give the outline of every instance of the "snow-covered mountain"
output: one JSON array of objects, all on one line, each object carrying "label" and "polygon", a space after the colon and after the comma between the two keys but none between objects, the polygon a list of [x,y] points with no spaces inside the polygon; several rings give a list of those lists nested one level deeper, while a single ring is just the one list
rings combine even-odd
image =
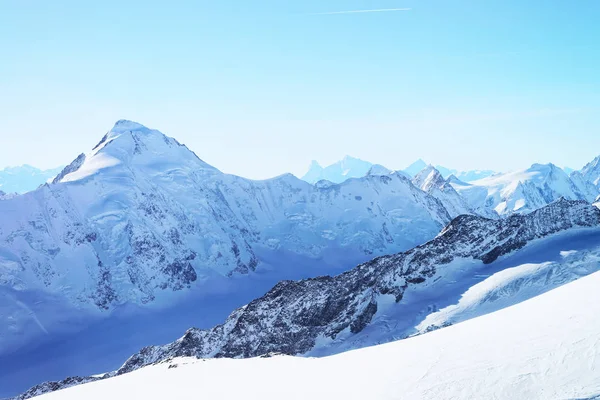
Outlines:
[{"label": "snow-covered mountain", "polygon": [[441,201],[452,218],[464,214],[474,214],[474,212],[464,198],[458,194],[451,184],[445,180],[437,169],[430,165],[416,175],[413,179],[413,184],[434,197]]},{"label": "snow-covered mountain", "polygon": [[197,396],[208,398],[280,399],[284,398],[297,399],[452,399],[496,398],[517,399],[594,399],[600,397],[600,349],[597,344],[600,336],[600,295],[597,289],[600,284],[600,273],[595,273],[518,305],[453,326],[408,339],[322,358],[301,358],[277,355],[242,360],[177,358],[124,375],[44,395],[39,400],[120,399],[125,398],[162,399],[182,399]]},{"label": "snow-covered mountain", "polygon": [[317,161],[312,161],[308,171],[301,179],[312,184],[313,184],[321,180],[326,180],[335,183],[341,183],[350,178],[359,178],[365,176],[373,165],[372,163],[348,156],[335,163],[325,167],[322,167]]},{"label": "snow-covered mountain", "polygon": [[146,366],[167,361],[177,357],[221,358],[248,358],[275,352],[293,355],[321,356],[390,341],[428,332],[519,303],[600,269],[600,210],[582,201],[561,200],[527,215],[512,215],[506,219],[492,220],[475,216],[463,215],[455,219],[433,240],[404,253],[376,258],[336,277],[327,276],[300,281],[282,281],[266,294],[232,313],[225,323],[208,330],[191,329],[180,339],[167,345],[147,347],[128,359],[119,370],[101,377],[75,378],[34,387],[29,394],[53,390],[73,384],[127,373]]},{"label": "snow-covered mountain", "polygon": [[0,201],[0,295],[5,299],[0,306],[0,353],[15,349],[32,339],[72,324],[68,317],[81,312],[103,315],[123,304],[168,303],[172,297],[216,276],[241,275],[257,270],[276,269],[282,265],[301,265],[318,262],[323,268],[351,266],[375,256],[404,250],[433,237],[450,218],[443,205],[435,198],[417,188],[401,174],[370,175],[338,185],[313,186],[289,174],[263,181],[254,181],[222,173],[201,160],[183,145],[159,132],[129,121],[119,121],[89,153],[80,155],[50,183],[35,191]]},{"label": "snow-covered mountain", "polygon": [[24,193],[35,189],[41,185],[52,179],[61,171],[63,167],[46,170],[42,170],[28,165],[24,165],[16,167],[8,167],[0,170],[0,190],[6,193]]},{"label": "snow-covered mountain", "polygon": [[576,171],[573,175],[573,180],[561,169],[552,164],[535,164],[525,170],[495,175],[469,183],[454,179],[450,183],[465,199],[472,209],[485,216],[485,212],[501,215],[507,215],[515,212],[522,213],[530,212],[546,205],[562,197],[572,200],[585,200],[592,203],[598,193],[583,180],[579,178]]}]

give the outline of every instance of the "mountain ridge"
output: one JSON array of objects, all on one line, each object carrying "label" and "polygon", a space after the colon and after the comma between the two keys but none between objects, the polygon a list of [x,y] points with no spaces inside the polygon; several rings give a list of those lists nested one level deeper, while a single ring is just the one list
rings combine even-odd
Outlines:
[{"label": "mountain ridge", "polygon": [[[187,292],[214,275],[227,276],[248,274],[262,268],[272,268],[294,257],[338,268],[379,255],[406,249],[432,237],[451,219],[440,201],[417,188],[402,174],[372,175],[321,188],[309,184],[289,174],[263,181],[254,181],[222,173],[204,162],[183,145],[157,131],[121,120],[90,152],[78,157],[58,175],[54,183],[45,185],[35,191],[0,201],[0,287],[10,288],[10,295],[5,312],[11,322],[0,329],[0,349],[23,343],[32,335],[42,335],[60,321],[61,312],[49,310],[47,304],[56,304],[102,317],[121,304],[143,305],[170,300],[178,292]],[[41,295],[50,297],[43,302],[34,299]],[[267,261],[262,254],[271,255]]]},{"label": "mountain ridge", "polygon": [[[403,253],[379,257],[334,277],[326,276],[299,281],[281,281],[265,295],[234,311],[225,323],[208,330],[189,329],[179,340],[167,345],[146,347],[126,361],[121,368],[104,376],[105,378],[130,372],[143,367],[176,357],[210,358],[215,357],[240,358],[254,357],[270,353],[307,354],[324,341],[346,340],[366,329],[380,309],[386,309],[391,304],[402,304],[404,298],[415,290],[437,280],[439,276],[450,273],[447,268],[458,260],[473,260],[488,266],[504,255],[513,253],[533,241],[576,228],[598,228],[600,224],[600,210],[584,202],[561,199],[528,215],[515,214],[505,219],[495,220],[472,215],[462,215],[452,220],[435,239]],[[37,393],[44,388],[59,387],[72,383],[71,380],[34,387],[29,393]]]}]

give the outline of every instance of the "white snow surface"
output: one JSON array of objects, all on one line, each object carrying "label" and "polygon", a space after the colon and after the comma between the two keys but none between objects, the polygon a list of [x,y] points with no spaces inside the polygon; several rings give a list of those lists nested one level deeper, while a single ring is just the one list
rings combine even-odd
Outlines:
[{"label": "white snow surface", "polygon": [[105,380],[74,387],[40,396],[39,400],[120,399],[185,399],[198,397],[217,399],[460,399],[590,399],[600,394],[600,321],[597,317],[600,312],[600,272],[588,276],[511,307],[449,327],[404,340],[348,352],[324,358],[301,358],[282,356],[241,360],[231,359],[203,360],[180,358]]},{"label": "white snow surface", "polygon": [[426,332],[430,329],[450,325],[483,315],[518,303],[597,271],[600,267],[600,252],[597,248],[593,250],[576,251],[576,250],[560,251],[561,260],[539,263],[529,263],[506,269],[496,273],[471,287],[462,295],[458,303],[444,308],[427,316],[415,329],[421,333]]}]

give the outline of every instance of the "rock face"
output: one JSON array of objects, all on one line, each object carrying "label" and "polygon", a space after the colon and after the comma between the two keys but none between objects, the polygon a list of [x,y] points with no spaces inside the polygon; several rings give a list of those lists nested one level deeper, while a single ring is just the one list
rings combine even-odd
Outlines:
[{"label": "rock face", "polygon": [[[451,219],[441,202],[415,187],[401,174],[365,177],[331,185],[313,186],[288,174],[260,182],[222,173],[204,162],[185,146],[159,132],[129,121],[119,121],[90,153],[80,155],[49,184],[29,193],[0,201],[0,296],[7,290],[0,327],[0,354],[10,340],[20,340],[29,334],[51,328],[56,320],[61,320],[60,309],[41,312],[30,294],[50,296],[44,304],[66,305],[91,312],[107,312],[122,304],[145,304],[160,299],[168,302],[168,293],[192,289],[195,283],[215,275],[223,276],[247,274],[263,266],[275,268],[291,256],[307,260],[320,260],[325,264],[350,266],[375,256],[404,250],[430,239]],[[267,264],[261,254],[268,254],[278,265]]]},{"label": "rock face", "polygon": [[[462,260],[475,260],[484,264],[492,263],[504,255],[517,251],[532,241],[569,229],[600,226],[600,210],[583,201],[570,201],[562,199],[528,215],[512,215],[506,219],[496,220],[470,215],[463,215],[456,218],[433,240],[406,252],[376,258],[336,277],[326,276],[299,281],[282,281],[263,296],[234,311],[223,324],[208,330],[189,329],[181,339],[167,345],[146,347],[128,359],[119,370],[106,375],[107,377],[126,373],[142,367],[176,357],[189,356],[202,358],[223,357],[243,358],[275,353],[294,355],[308,353],[324,341],[343,340],[361,332],[369,325],[380,307],[390,302],[402,304],[406,291],[418,290],[447,273],[448,264]],[[57,383],[41,387],[55,387]]]}]

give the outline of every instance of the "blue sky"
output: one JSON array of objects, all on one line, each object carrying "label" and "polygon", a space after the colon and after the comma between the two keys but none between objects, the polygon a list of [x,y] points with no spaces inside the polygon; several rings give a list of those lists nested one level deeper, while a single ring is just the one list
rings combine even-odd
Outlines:
[{"label": "blue sky", "polygon": [[[400,169],[420,157],[433,163],[461,169],[486,168],[505,170],[524,167],[536,161],[580,167],[600,152],[600,0],[546,1],[353,0],[251,1],[70,1],[2,0],[0,4],[0,166],[28,163],[42,168],[68,163],[79,153],[89,150],[119,118],[131,119],[160,130],[187,144],[202,158],[222,170],[254,178],[265,178],[289,171],[301,175],[313,158],[326,165],[348,154]],[[406,11],[336,14],[322,13],[389,8],[411,8]]]}]

